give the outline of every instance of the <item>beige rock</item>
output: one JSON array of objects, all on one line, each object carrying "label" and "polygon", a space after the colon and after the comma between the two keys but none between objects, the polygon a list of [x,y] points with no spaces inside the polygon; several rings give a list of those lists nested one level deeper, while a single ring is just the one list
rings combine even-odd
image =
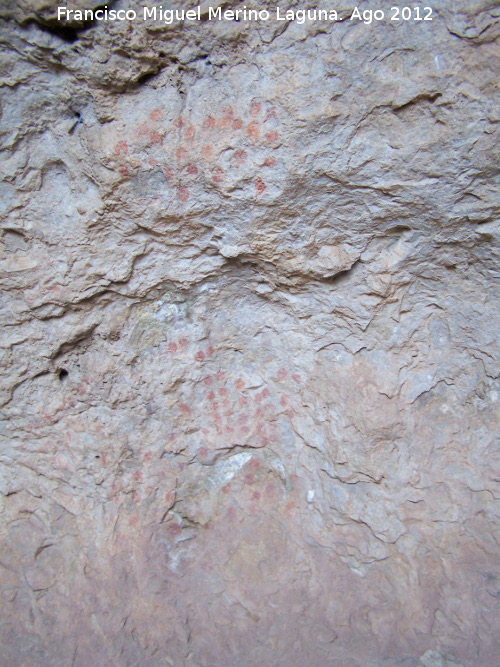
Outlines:
[{"label": "beige rock", "polygon": [[[5,665],[90,665],[418,667],[496,665],[500,654],[498,269],[500,204],[498,10],[493,0],[432,3],[434,21],[369,24],[348,19],[356,4],[340,2],[338,23],[239,22],[70,24],[62,28],[53,20],[57,2],[5,2],[0,11],[2,62],[0,74],[0,265],[2,334],[0,352],[0,641]],[[120,0],[116,8],[139,8],[132,0]]]}]

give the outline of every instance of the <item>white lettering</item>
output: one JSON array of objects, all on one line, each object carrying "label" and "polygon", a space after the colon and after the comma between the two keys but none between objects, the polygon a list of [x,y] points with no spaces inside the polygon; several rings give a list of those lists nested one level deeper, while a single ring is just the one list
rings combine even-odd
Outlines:
[{"label": "white lettering", "polygon": [[146,19],[151,18],[156,21],[156,7],[153,7],[149,9],[147,7],[143,7],[143,21],[148,20]]}]

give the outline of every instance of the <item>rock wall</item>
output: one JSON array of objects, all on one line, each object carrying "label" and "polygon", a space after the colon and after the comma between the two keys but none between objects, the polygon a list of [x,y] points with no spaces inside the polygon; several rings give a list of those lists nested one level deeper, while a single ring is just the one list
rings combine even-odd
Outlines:
[{"label": "rock wall", "polygon": [[[403,667],[486,666],[500,665],[498,264],[500,232],[499,63],[500,9],[494,0],[432,0],[433,22],[349,22],[355,3],[341,0],[336,7],[343,21],[325,22],[199,22],[58,22],[53,0],[4,0],[0,10],[1,76],[1,404],[0,640],[3,666],[270,666]],[[132,0],[122,0],[109,6],[139,9]],[[393,6],[360,2],[359,9]]]}]

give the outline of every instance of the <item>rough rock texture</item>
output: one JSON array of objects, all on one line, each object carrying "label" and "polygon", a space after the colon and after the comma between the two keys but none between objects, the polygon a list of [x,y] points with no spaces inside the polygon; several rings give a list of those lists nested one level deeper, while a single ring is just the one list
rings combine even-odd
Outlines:
[{"label": "rough rock texture", "polygon": [[[58,25],[52,0],[4,1],[0,10],[1,76],[1,382],[0,663],[9,666],[261,666],[495,666],[500,660],[498,262],[500,237],[499,60],[500,8],[494,0],[433,0],[434,21],[418,23],[208,23],[167,26],[151,22]],[[335,8],[347,20],[356,4],[342,0]],[[358,3],[361,9],[395,5]]]}]

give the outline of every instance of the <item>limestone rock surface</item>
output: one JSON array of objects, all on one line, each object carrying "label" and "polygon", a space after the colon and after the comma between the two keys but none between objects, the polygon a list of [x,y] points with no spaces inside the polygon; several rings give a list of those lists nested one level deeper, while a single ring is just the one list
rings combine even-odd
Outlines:
[{"label": "limestone rock surface", "polygon": [[[500,664],[499,246],[500,242],[500,9],[494,0],[432,0],[433,21],[364,23],[349,20],[356,3],[340,1],[338,22],[183,22],[56,23],[56,1],[4,2],[0,10],[1,419],[0,424],[0,660],[5,666],[70,666],[490,667]],[[389,9],[394,3],[359,2],[359,9]],[[139,10],[139,2],[120,0],[109,7]]]}]

